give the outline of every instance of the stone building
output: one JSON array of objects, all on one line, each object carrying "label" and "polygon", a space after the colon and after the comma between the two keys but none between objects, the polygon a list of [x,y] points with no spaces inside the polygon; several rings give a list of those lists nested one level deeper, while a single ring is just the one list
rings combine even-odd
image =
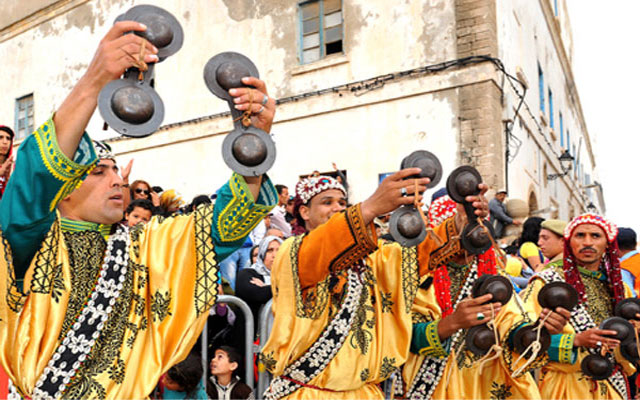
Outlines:
[{"label": "stone building", "polygon": [[[15,125],[21,137],[50,116],[86,68],[99,41],[119,14],[136,4],[151,3],[170,11],[180,20],[186,35],[181,51],[156,67],[155,87],[163,99],[166,111],[163,128],[147,139],[112,138],[112,144],[122,164],[134,157],[133,178],[143,178],[155,185],[176,189],[188,198],[201,193],[212,193],[230,174],[221,157],[221,143],[232,124],[225,103],[211,94],[203,84],[203,67],[210,57],[224,51],[238,51],[254,60],[273,97],[281,99],[272,130],[279,154],[270,175],[275,182],[293,186],[301,174],[332,171],[332,161],[347,173],[353,202],[363,199],[374,190],[383,175],[398,169],[401,159],[415,149],[426,149],[438,154],[446,175],[459,164],[473,164],[492,188],[508,187],[510,197],[528,200],[531,213],[547,217],[569,218],[593,206],[604,213],[605,206],[597,179],[596,163],[571,68],[572,38],[564,0],[412,0],[391,2],[384,0],[192,0],[179,2],[168,0],[25,0],[5,3],[0,18],[0,56],[3,60],[0,106],[0,123]],[[102,119],[97,111],[88,128],[94,138],[113,136],[113,131],[102,132]],[[559,159],[565,148],[574,159],[571,171],[555,180],[552,175],[564,174]],[[528,89],[519,108],[523,85]]]}]

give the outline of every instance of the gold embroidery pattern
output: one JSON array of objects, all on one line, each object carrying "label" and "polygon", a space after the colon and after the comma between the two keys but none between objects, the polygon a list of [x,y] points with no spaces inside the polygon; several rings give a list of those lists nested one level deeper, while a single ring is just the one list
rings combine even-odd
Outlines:
[{"label": "gold embroidery pattern", "polygon": [[490,391],[491,395],[490,400],[504,400],[512,396],[511,387],[510,385],[500,384],[496,382],[492,382],[492,388]]},{"label": "gold embroidery pattern", "polygon": [[[370,344],[373,340],[373,335],[370,331],[375,325],[375,309],[366,301],[371,297],[368,296],[369,288],[368,290],[369,285],[363,285],[361,291],[359,304],[355,312],[356,312],[351,329],[352,333],[350,339],[351,346],[355,349],[359,349],[362,355],[367,354]],[[371,319],[368,319],[367,312],[368,311],[372,313]]]},{"label": "gold embroidery pattern", "polygon": [[45,237],[41,247],[36,254],[34,258],[35,265],[30,286],[30,291],[34,293],[43,294],[50,294],[53,288],[53,281],[55,271],[62,268],[60,264],[56,265],[58,251],[59,237],[60,231],[59,226],[59,222],[56,220]]},{"label": "gold embroidery pattern", "polygon": [[168,291],[160,292],[162,291],[157,290],[151,298],[151,312],[153,317],[153,321],[161,323],[168,316],[172,315],[170,310],[171,298],[171,293]]},{"label": "gold embroidery pattern", "polygon": [[196,279],[194,300],[197,315],[207,312],[215,303],[217,297],[218,287],[218,266],[215,257],[215,250],[211,234],[213,214],[213,205],[204,205],[197,208],[194,218],[195,224],[196,252],[197,267],[196,268]]},{"label": "gold embroidery pattern", "polygon": [[292,267],[292,275],[296,296],[296,316],[300,318],[306,318],[317,319],[321,314],[327,305],[329,296],[329,276],[313,287],[307,289],[302,293],[299,277],[298,254],[304,235],[301,235],[294,238],[290,252],[290,256]]},{"label": "gold embroidery pattern", "polygon": [[22,309],[26,300],[26,296],[19,290],[15,276],[15,271],[13,265],[13,258],[10,246],[4,235],[3,236],[0,230],[0,235],[2,239],[2,243],[4,252],[4,256],[7,267],[7,288],[6,299],[9,309],[15,313],[19,313]]},{"label": "gold embroidery pattern", "polygon": [[453,218],[450,218],[443,223],[445,223],[447,239],[443,245],[432,252],[429,261],[429,270],[434,270],[441,265],[445,264],[461,251],[459,239],[455,238],[457,231]]},{"label": "gold embroidery pattern", "polygon": [[[73,191],[77,187],[82,183],[82,178],[88,174],[95,166],[95,161],[88,165],[84,165],[76,163],[65,156],[58,146],[57,139],[52,120],[49,120],[39,128],[34,134],[42,160],[48,171],[58,180],[65,182],[52,201],[49,207],[49,211],[53,211],[59,202]],[[95,156],[91,158],[96,161]]]},{"label": "gold embroidery pattern", "polygon": [[[67,309],[60,334],[59,340],[63,339],[76,320],[92,293],[102,265],[106,248],[106,242],[100,233],[96,231],[83,231],[79,232],[62,232],[69,254],[71,282]],[[40,274],[39,267],[43,270],[42,274],[54,275],[46,269],[54,265],[54,257],[48,267],[44,264],[39,264],[37,259],[32,284],[32,291],[34,291],[33,284],[36,280],[36,276]],[[58,248],[57,241],[47,243],[46,239],[41,251],[48,252]],[[46,250],[48,246],[52,246],[50,250]],[[51,281],[46,285],[51,286]],[[40,251],[37,257],[41,256]],[[43,261],[47,260],[46,256]],[[45,293],[49,293],[48,289]]]},{"label": "gold embroidery pattern", "polygon": [[351,266],[364,258],[369,254],[376,250],[377,244],[373,242],[366,225],[365,225],[361,215],[360,204],[347,208],[345,215],[350,232],[355,242],[352,246],[350,246],[339,255],[331,262],[329,267],[334,273]]},{"label": "gold embroidery pattern", "polygon": [[266,354],[264,353],[259,353],[259,361],[266,369],[267,370],[272,372],[275,368],[277,363],[273,356],[273,352],[270,352]]},{"label": "gold embroidery pattern", "polygon": [[[100,374],[108,373],[111,380],[117,383],[126,370],[126,364],[119,364],[119,357],[121,349],[125,341],[125,337],[130,326],[129,317],[133,303],[133,291],[134,269],[130,260],[122,290],[104,327],[91,352],[77,371],[74,378],[67,388],[64,394],[65,398],[106,398],[106,389],[97,379]],[[143,330],[147,326],[138,328]],[[124,369],[120,370],[121,365]]]},{"label": "gold embroidery pattern", "polygon": [[396,368],[395,365],[396,361],[395,357],[393,358],[384,357],[382,365],[380,370],[380,374],[379,378],[382,380],[389,378]]},{"label": "gold embroidery pattern", "polygon": [[613,315],[613,306],[608,284],[606,281],[601,281],[593,277],[580,274],[585,287],[585,291],[587,298],[587,310],[596,325],[598,326],[607,318]]},{"label": "gold embroidery pattern", "polygon": [[369,379],[370,375],[370,371],[368,368],[364,368],[361,372],[360,374],[360,378],[362,382],[366,382]]},{"label": "gold embroidery pattern", "polygon": [[405,301],[405,312],[410,313],[417,291],[420,277],[419,273],[417,253],[417,247],[403,247],[401,252],[402,256],[402,264],[401,268],[402,272],[402,284]]},{"label": "gold embroidery pattern", "polygon": [[267,203],[271,205],[262,205],[253,202],[252,196],[247,185],[242,177],[235,172],[229,181],[229,186],[231,190],[233,197],[220,214],[217,226],[221,241],[226,242],[232,242],[245,238],[274,206],[270,204],[277,204],[277,195],[274,194],[275,190],[271,184],[267,191],[261,190],[261,194],[267,196]]}]

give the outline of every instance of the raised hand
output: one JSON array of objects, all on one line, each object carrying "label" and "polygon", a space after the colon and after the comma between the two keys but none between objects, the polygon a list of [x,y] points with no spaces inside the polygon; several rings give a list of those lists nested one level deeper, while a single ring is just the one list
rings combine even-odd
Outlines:
[{"label": "raised hand", "polygon": [[[375,217],[382,215],[394,210],[402,205],[414,203],[415,195],[415,179],[404,180],[404,178],[421,173],[421,168],[407,168],[385,178],[374,193],[366,200],[362,203],[361,209],[364,221],[367,224],[373,221]],[[421,193],[426,190],[426,185],[430,182],[429,178],[421,178],[417,179],[418,187],[418,200],[422,198]]]},{"label": "raised hand", "polygon": [[13,164],[14,160],[12,155],[11,157],[7,158],[5,162],[0,166],[0,176],[7,177],[8,177],[11,171],[11,168]]},{"label": "raised hand", "polygon": [[[252,88],[233,88],[229,90],[229,94],[234,97],[235,108],[240,111],[246,111],[251,107],[252,117],[252,125],[268,133],[271,129],[276,107],[276,100],[268,96],[265,82],[255,77],[243,77],[242,82],[247,85],[254,87]],[[266,103],[263,103],[266,98]]]}]

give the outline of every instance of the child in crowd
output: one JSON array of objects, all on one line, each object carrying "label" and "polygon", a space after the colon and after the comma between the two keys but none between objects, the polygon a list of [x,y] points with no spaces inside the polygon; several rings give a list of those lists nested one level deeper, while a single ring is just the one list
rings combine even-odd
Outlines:
[{"label": "child in crowd", "polygon": [[144,199],[136,199],[131,202],[125,211],[125,218],[129,227],[133,227],[139,223],[146,224],[150,220],[152,215],[153,205],[151,201]]},{"label": "child in crowd", "polygon": [[186,359],[170,368],[160,381],[155,398],[162,399],[188,399],[207,400],[208,398],[202,380],[203,370],[200,357],[190,354]]},{"label": "child in crowd", "polygon": [[254,399],[254,395],[252,389],[244,383],[239,381],[239,378],[234,374],[239,365],[240,357],[236,350],[228,346],[221,346],[215,352],[215,354],[210,364],[211,376],[207,386],[207,392],[210,399],[217,400],[244,399]]}]

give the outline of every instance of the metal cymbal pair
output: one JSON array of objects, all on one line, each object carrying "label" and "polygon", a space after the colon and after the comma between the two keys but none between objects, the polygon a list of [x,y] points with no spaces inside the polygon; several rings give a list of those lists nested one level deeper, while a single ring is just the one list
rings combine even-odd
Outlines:
[{"label": "metal cymbal pair", "polygon": [[[480,297],[487,294],[492,294],[492,299],[488,301],[489,303],[498,302],[504,306],[510,299],[513,293],[513,287],[509,279],[499,275],[483,275],[476,280],[472,286],[471,295],[474,298]],[[484,356],[491,348],[495,343],[495,335],[493,330],[485,323],[473,327],[469,329],[465,338],[466,347],[474,354],[480,356]]]},{"label": "metal cymbal pair", "polygon": [[472,204],[466,201],[466,196],[477,196],[480,192],[478,185],[482,182],[482,178],[479,172],[473,166],[460,166],[453,171],[448,177],[446,186],[448,194],[455,202],[463,204],[468,221],[460,236],[460,241],[461,245],[468,253],[476,255],[481,254],[488,250],[492,244],[492,238],[495,234],[492,225],[486,220],[482,220],[482,224],[479,223]]},{"label": "metal cymbal pair", "polygon": [[[134,67],[127,70],[121,79],[112,81],[103,88],[98,97],[98,107],[105,122],[120,134],[131,137],[145,137],[156,131],[162,123],[164,116],[164,104],[152,85],[154,74],[155,63],[148,64],[148,69],[142,72]],[[149,5],[140,5],[130,9],[125,13],[116,18],[115,22],[124,21],[136,21],[146,25],[147,29],[142,32],[135,31],[133,33],[146,39],[158,49],[159,63],[175,53],[182,47],[184,35],[181,26],[175,17],[164,9]]]},{"label": "metal cymbal pair", "polygon": [[[225,52],[212,57],[205,66],[204,71],[205,84],[213,94],[227,102],[234,122],[234,129],[225,137],[222,147],[222,153],[225,163],[234,171],[245,176],[258,176],[264,174],[273,166],[276,156],[276,148],[272,137],[264,131],[253,126],[243,124],[243,113],[235,109],[233,98],[229,93],[229,89],[249,87],[242,82],[242,77],[252,77],[259,78],[258,70],[252,61],[242,54],[233,52]],[[252,99],[263,107],[263,98]],[[247,113],[247,121],[251,115]]]},{"label": "metal cymbal pair", "polygon": [[[410,247],[415,246],[423,241],[426,236],[426,227],[418,209],[413,205],[403,205],[394,211],[391,215],[389,222],[389,231],[395,241],[405,247]],[[422,172],[417,175],[411,176],[404,179],[429,178],[430,182],[427,186],[427,188],[435,187],[441,179],[442,175],[442,167],[440,162],[434,154],[428,151],[422,150],[418,150],[403,159],[401,163],[401,169],[412,168],[420,168]]]}]

